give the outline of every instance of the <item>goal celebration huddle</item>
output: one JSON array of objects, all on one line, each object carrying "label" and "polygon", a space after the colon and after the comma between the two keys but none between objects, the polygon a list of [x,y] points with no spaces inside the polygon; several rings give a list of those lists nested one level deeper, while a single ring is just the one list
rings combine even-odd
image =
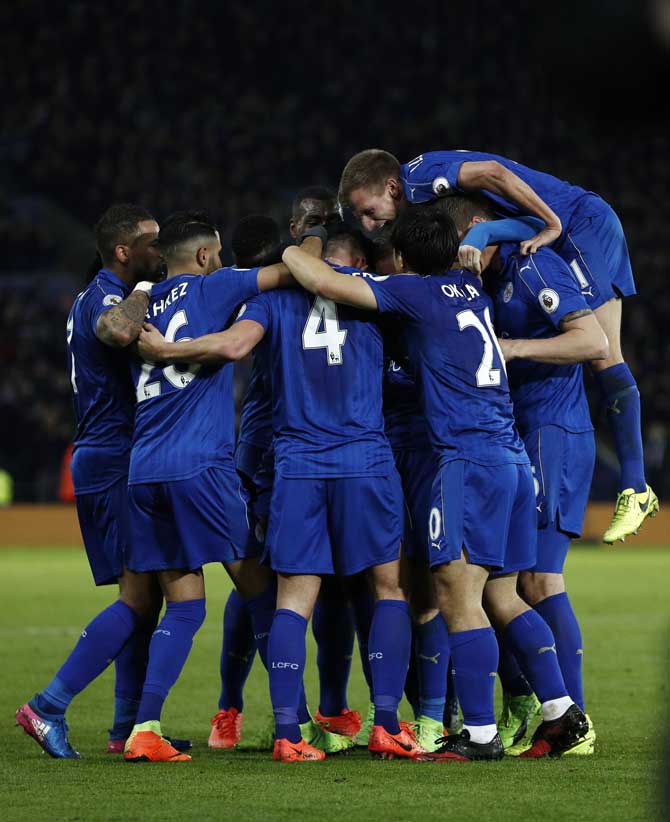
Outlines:
[{"label": "goal celebration huddle", "polygon": [[[182,670],[206,613],[204,565],[222,562],[235,587],[225,606],[220,665],[221,693],[207,735],[210,748],[232,748],[242,740],[244,685],[257,652],[266,670],[275,721],[273,759],[286,762],[318,761],[362,745],[374,756],[436,763],[595,754],[596,728],[582,680],[583,642],[562,573],[572,538],[580,537],[595,463],[595,441],[582,372],[589,367],[602,394],[620,468],[619,491],[603,542],[623,541],[659,510],[658,499],[645,480],[638,386],[621,353],[622,300],[636,291],[623,229],[613,209],[595,193],[496,155],[463,150],[424,153],[404,165],[386,151],[371,149],[352,156],[342,172],[337,195],[320,185],[301,190],[294,199],[287,244],[270,216],[243,216],[232,231],[233,266],[222,268],[220,229],[200,210],[176,212],[159,225],[150,211],[133,204],[112,205],[95,226],[100,263],[72,306],[67,324],[68,368],[77,426],[71,467],[81,531],[95,585],[118,585],[118,599],[92,619],[52,680],[15,712],[18,724],[54,758],[80,758],[65,717],[71,701],[113,662],[115,667],[114,716],[107,750],[131,762],[190,760],[191,743],[160,723],[163,706]],[[356,641],[370,697],[367,714],[349,709],[347,686]],[[309,710],[303,685],[309,620],[317,643],[319,709]],[[252,365],[236,431],[233,364],[252,354]],[[398,721],[398,707],[404,693],[413,709],[414,722]],[[493,691],[499,677],[503,709],[496,717]]]}]

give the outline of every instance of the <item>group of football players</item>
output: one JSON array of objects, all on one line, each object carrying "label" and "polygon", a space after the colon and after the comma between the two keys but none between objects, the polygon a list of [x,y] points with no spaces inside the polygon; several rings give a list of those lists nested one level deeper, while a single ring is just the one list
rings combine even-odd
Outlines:
[{"label": "group of football players", "polygon": [[[202,212],[176,212],[160,226],[147,210],[130,204],[111,206],[95,227],[101,266],[75,301],[67,322],[68,366],[77,424],[72,469],[80,527],[96,585],[119,585],[119,598],[91,621],[51,682],[15,714],[21,727],[55,758],[79,758],[69,739],[65,714],[73,698],[115,660],[115,713],[108,748],[131,762],[189,760],[190,742],[163,734],[160,714],[206,615],[203,565],[222,562],[235,585],[224,610],[220,701],[211,723],[210,748],[232,748],[242,740],[243,688],[257,650],[268,673],[275,722],[273,758],[282,761],[315,761],[362,744],[375,756],[430,761],[498,760],[506,753],[527,758],[593,754],[596,730],[584,707],[581,631],[565,587],[563,570],[570,542],[581,533],[595,459],[593,430],[583,385],[582,363],[588,363],[600,385],[621,468],[620,491],[605,542],[623,540],[658,510],[658,500],[644,478],[638,387],[620,352],[621,301],[635,290],[623,229],[613,210],[598,195],[495,155],[464,151],[431,152],[402,165],[387,151],[371,149],[353,156],[344,168],[337,197],[320,186],[304,189],[294,200],[288,245],[271,217],[242,218],[231,235],[235,265],[221,268],[219,231]],[[371,700],[365,717],[348,707],[347,688],[355,636]],[[319,708],[309,713],[303,683],[309,619],[318,648]],[[252,353],[253,361],[236,436],[232,364]],[[398,706],[404,691],[416,721],[398,721]],[[496,676],[503,689],[502,713],[493,714]]]}]

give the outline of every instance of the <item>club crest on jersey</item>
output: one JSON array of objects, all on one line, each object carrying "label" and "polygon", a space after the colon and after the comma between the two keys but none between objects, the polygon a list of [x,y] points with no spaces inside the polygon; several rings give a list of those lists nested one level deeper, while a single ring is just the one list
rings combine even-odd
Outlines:
[{"label": "club crest on jersey", "polygon": [[448,181],[444,176],[439,176],[434,179],[432,183],[432,190],[435,195],[439,197],[446,195],[451,186]]},{"label": "club crest on jersey", "polygon": [[510,280],[505,287],[503,295],[503,302],[508,303],[511,299],[513,295],[513,284]]},{"label": "club crest on jersey", "polygon": [[545,312],[550,314],[555,312],[560,304],[560,300],[559,296],[555,290],[548,288],[543,288],[538,295],[538,301]]},{"label": "club crest on jersey", "polygon": [[117,305],[122,302],[122,297],[118,295],[114,294],[107,294],[103,299],[102,304],[105,306],[110,306]]}]

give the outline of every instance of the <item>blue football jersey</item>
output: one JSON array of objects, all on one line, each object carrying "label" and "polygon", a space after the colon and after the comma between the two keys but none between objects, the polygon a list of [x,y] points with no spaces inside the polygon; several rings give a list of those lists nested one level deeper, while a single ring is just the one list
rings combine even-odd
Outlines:
[{"label": "blue football jersey", "polygon": [[430,448],[428,429],[422,407],[420,391],[413,376],[407,358],[400,362],[386,357],[384,368],[383,391],[383,410],[386,434],[393,450],[413,450]]},{"label": "blue football jersey", "polygon": [[[408,202],[413,203],[425,202],[436,198],[438,186],[443,186],[448,190],[460,191],[457,180],[461,165],[465,162],[494,160],[512,171],[538,194],[560,218],[564,228],[567,226],[570,216],[583,196],[589,193],[582,188],[561,180],[549,174],[532,169],[508,159],[494,154],[464,150],[428,152],[401,166],[400,178]],[[484,190],[480,192],[500,206],[500,213],[504,215],[527,214],[515,204],[493,193]]]},{"label": "blue football jersey", "polygon": [[68,374],[72,386],[76,427],[72,463],[72,476],[76,494],[92,493],[104,490],[127,475],[132,436],[135,405],[127,353],[110,347],[99,341],[96,335],[96,325],[101,314],[127,297],[131,289],[110,271],[102,269],[86,289],[77,296],[68,317],[67,328]]},{"label": "blue football jersey", "polygon": [[[210,467],[229,465],[234,451],[235,419],[233,388],[233,363],[218,366],[178,365],[163,366],[134,359],[131,365],[137,400],[135,427],[130,463],[129,484],[160,482],[187,479]],[[194,338],[225,329],[239,304],[258,293],[257,277],[258,269],[243,270],[223,268],[207,276],[186,274],[175,276],[153,287],[146,318],[160,330],[168,341]]]},{"label": "blue football jersey", "polygon": [[[392,453],[385,434],[382,405],[383,341],[374,315],[334,303],[300,289],[270,292],[248,302],[237,319],[257,321],[266,330],[272,386],[275,465],[277,473],[286,477],[314,477],[387,476],[393,469]],[[360,276],[362,272],[335,266],[337,270]]]},{"label": "blue football jersey", "polygon": [[422,393],[422,401],[432,445],[443,463],[452,459],[464,459],[484,465],[529,462],[515,426],[505,367],[492,324],[493,303],[484,292],[478,278],[464,270],[454,270],[438,276],[399,275],[368,280],[375,294],[379,311],[395,313],[408,319],[406,331],[407,349],[413,372]]},{"label": "blue football jersey", "polygon": [[269,368],[269,360],[266,340],[262,340],[254,349],[252,367],[248,384],[241,404],[239,431],[238,438],[239,442],[246,443],[265,449],[269,448],[272,442],[272,405],[271,382]]},{"label": "blue football jersey", "polygon": [[[495,294],[495,325],[498,336],[521,339],[549,338],[558,335],[561,320],[572,312],[588,308],[579,283],[566,263],[550,249],[542,248],[533,255],[523,256],[519,253],[517,244],[505,243],[500,248],[502,267]],[[583,382],[582,364],[552,365],[529,360],[515,359],[507,367],[511,393],[518,427],[523,436],[544,425],[556,425],[575,433],[593,430]]]}]

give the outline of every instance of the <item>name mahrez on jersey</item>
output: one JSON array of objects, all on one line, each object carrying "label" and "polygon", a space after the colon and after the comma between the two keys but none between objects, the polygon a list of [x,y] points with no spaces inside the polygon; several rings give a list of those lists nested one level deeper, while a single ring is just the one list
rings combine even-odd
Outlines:
[{"label": "name mahrez on jersey", "polygon": [[186,281],[181,283],[173,288],[166,297],[150,304],[146,314],[147,319],[151,319],[151,316],[155,317],[164,311],[177,300],[185,296],[190,282]]}]

